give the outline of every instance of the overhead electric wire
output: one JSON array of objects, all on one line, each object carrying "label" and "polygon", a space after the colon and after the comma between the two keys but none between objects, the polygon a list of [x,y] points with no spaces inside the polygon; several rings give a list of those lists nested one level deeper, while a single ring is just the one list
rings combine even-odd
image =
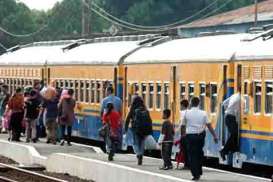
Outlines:
[{"label": "overhead electric wire", "polygon": [[128,22],[116,17],[113,15],[109,13],[102,8],[98,5],[96,3],[92,2],[92,6],[93,5],[97,8],[102,12],[108,16],[121,23],[125,24],[129,26],[133,26],[138,28],[149,29],[159,29],[166,28],[164,29],[177,25],[181,25],[181,24],[186,22],[201,14],[216,4],[220,0],[216,0],[204,8],[190,16],[184,19],[177,21],[173,23],[164,25],[156,26],[147,26],[135,24]]},{"label": "overhead electric wire", "polygon": [[10,36],[15,37],[29,37],[41,32],[42,31],[48,26],[47,24],[41,27],[41,28],[34,32],[26,34],[18,34],[12,33],[1,27],[0,26],[0,31],[1,31]]}]

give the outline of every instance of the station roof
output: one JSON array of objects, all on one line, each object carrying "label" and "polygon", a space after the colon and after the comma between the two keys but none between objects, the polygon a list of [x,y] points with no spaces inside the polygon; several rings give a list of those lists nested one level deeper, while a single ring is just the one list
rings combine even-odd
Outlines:
[{"label": "station roof", "polygon": [[228,61],[232,59],[236,51],[242,44],[241,40],[249,34],[233,34],[231,35],[222,35],[201,37],[184,39],[178,39],[174,40],[155,46],[151,47],[147,46],[142,48],[126,58],[124,64],[150,63],[154,64],[159,63],[168,63],[191,62],[222,62]]},{"label": "station roof", "polygon": [[48,64],[60,65],[71,64],[77,65],[94,64],[106,64],[113,65],[118,63],[122,57],[131,51],[132,51],[138,47],[139,47],[138,42],[140,41],[121,41],[119,42],[104,42],[92,43],[84,44],[80,46],[64,52],[64,54],[63,54],[58,57],[52,57],[54,58],[48,60]]},{"label": "station roof", "polygon": [[[213,16],[200,20],[192,21],[194,22],[179,27],[180,29],[191,28],[212,27],[210,26],[226,25],[237,24],[254,22],[254,5],[244,7],[217,15]],[[258,3],[258,20],[260,21],[264,21],[273,20],[273,0],[265,0],[265,1]]]}]

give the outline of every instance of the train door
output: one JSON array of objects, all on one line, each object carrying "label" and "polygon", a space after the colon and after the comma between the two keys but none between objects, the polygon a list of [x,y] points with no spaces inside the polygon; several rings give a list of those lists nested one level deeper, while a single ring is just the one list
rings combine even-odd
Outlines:
[{"label": "train door", "polygon": [[[242,98],[241,90],[242,88],[242,66],[243,65],[239,64],[237,66],[237,76],[236,74],[237,78],[236,82],[237,84],[237,93],[240,93],[240,97]],[[239,150],[240,142],[240,131],[242,114],[241,113],[241,102],[240,104],[239,115],[237,119],[238,129],[238,133],[237,131],[238,136],[237,139],[238,137],[237,146],[238,150]],[[241,98],[240,101],[242,100]]]},{"label": "train door", "polygon": [[171,99],[170,108],[172,112],[172,120],[175,124],[176,119],[177,105],[177,66],[172,66],[171,69],[171,86],[170,84],[171,88],[171,97],[170,97]]}]

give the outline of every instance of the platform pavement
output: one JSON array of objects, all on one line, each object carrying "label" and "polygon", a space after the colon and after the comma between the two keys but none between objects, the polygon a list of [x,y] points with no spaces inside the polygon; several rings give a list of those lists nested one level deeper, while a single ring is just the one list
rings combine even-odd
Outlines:
[{"label": "platform pavement", "polygon": [[[135,155],[129,154],[117,154],[114,158],[113,162],[107,162],[107,156],[99,150],[93,147],[84,145],[74,144],[71,146],[63,146],[47,144],[43,141],[39,143],[27,143],[21,142],[17,143],[13,142],[9,143],[15,147],[24,146],[33,147],[40,156],[40,160],[30,160],[30,162],[43,165],[51,172],[58,172],[67,173],[87,179],[91,179],[98,182],[102,181],[121,182],[148,181],[146,182],[180,181],[182,182],[189,181],[192,177],[189,170],[173,170],[163,171],[158,169],[162,162],[161,160],[148,157],[144,157],[143,165],[141,166],[136,165],[136,159]],[[203,170],[203,175],[200,181],[219,182],[245,182],[268,181],[267,179],[238,174],[204,167]],[[0,143],[6,143],[7,137],[6,135],[0,135]]]}]

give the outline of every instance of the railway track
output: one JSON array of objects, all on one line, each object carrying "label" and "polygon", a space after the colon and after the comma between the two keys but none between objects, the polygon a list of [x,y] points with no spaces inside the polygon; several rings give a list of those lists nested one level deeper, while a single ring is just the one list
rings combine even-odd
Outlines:
[{"label": "railway track", "polygon": [[41,174],[27,170],[16,167],[11,165],[0,163],[0,181],[7,182],[68,182],[68,181],[52,177]]}]

